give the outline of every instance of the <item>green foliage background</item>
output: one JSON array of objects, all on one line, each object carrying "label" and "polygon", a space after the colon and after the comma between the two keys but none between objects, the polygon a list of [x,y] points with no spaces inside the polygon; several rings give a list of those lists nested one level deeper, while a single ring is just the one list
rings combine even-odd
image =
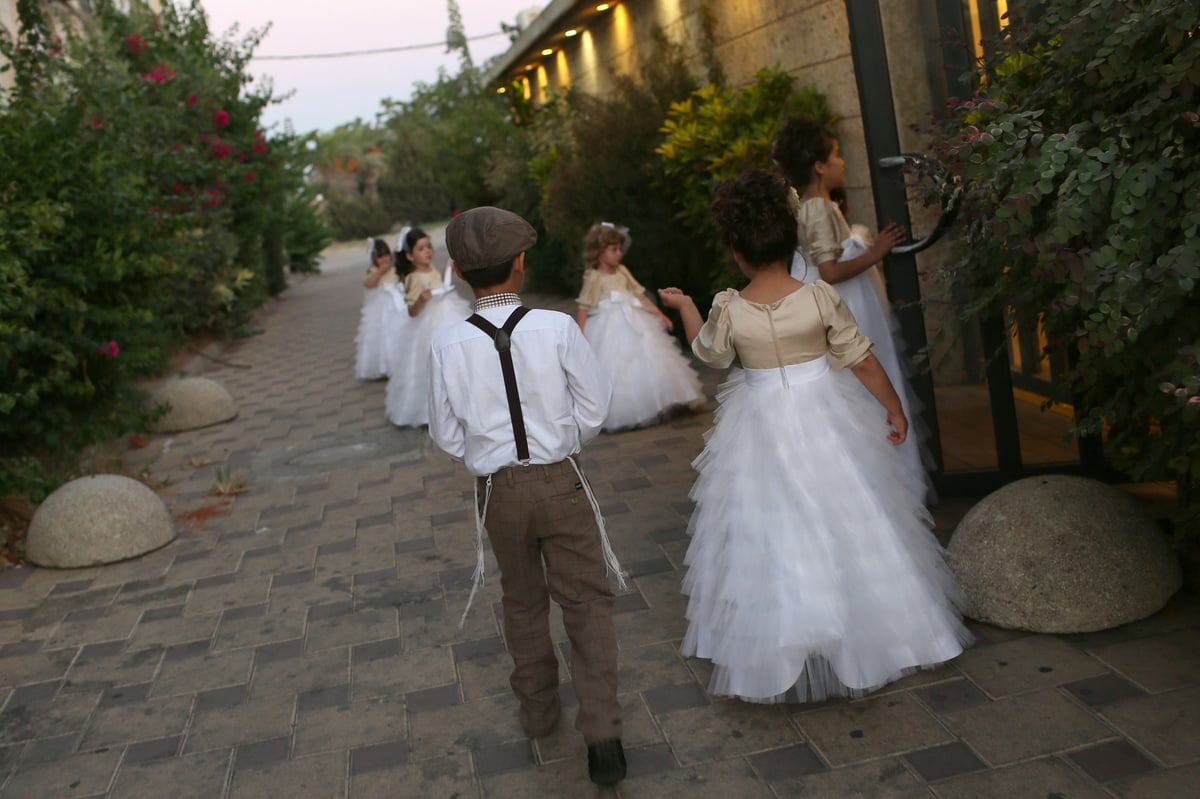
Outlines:
[{"label": "green foliage background", "polygon": [[1116,0],[1046,0],[1031,17],[1020,17],[1004,31],[995,53],[975,75],[978,95],[957,107],[940,141],[939,156],[964,182],[964,223],[957,259],[939,277],[949,299],[971,316],[1012,307],[1041,315],[1050,354],[1072,363],[1068,379],[1075,398],[1080,435],[1103,437],[1111,462],[1135,480],[1180,479],[1178,528],[1195,537],[1200,531],[1196,485],[1200,478],[1200,293],[1200,35],[1200,6],[1190,0],[1129,3]]},{"label": "green foliage background", "polygon": [[137,379],[160,372],[173,349],[198,332],[238,332],[255,306],[285,286],[285,269],[311,270],[329,234],[303,184],[300,141],[291,135],[268,137],[257,125],[270,94],[247,92],[246,66],[257,35],[238,43],[213,40],[199,3],[154,14],[139,2],[126,14],[101,1],[95,19],[64,41],[53,34],[35,2],[21,4],[21,37],[0,41],[15,83],[0,104],[0,495],[30,493],[36,499],[54,485],[45,465],[95,442],[138,428],[149,412],[134,386]]}]

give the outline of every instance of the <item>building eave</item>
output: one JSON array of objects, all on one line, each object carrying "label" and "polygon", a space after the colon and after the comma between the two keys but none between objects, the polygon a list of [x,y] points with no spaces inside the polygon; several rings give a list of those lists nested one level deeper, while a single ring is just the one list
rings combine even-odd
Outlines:
[{"label": "building eave", "polygon": [[485,74],[485,83],[490,86],[500,82],[508,75],[516,71],[517,65],[541,57],[537,55],[549,39],[557,38],[558,33],[566,21],[578,17],[581,11],[596,4],[595,0],[553,0],[524,31],[520,33],[510,48],[498,57]]}]

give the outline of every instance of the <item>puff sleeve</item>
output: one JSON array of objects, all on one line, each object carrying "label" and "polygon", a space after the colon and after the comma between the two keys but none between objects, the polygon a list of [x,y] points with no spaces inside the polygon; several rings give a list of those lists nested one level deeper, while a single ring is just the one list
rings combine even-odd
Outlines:
[{"label": "puff sleeve", "polygon": [[814,266],[838,260],[842,252],[841,241],[845,238],[841,233],[835,214],[841,214],[830,201],[818,198],[809,200],[801,204],[797,218],[801,243]]},{"label": "puff sleeve", "polygon": [[728,302],[736,292],[730,288],[714,296],[712,307],[706,321],[692,343],[693,353],[708,365],[725,369],[731,365],[736,354],[732,344],[732,333],[728,311]]},{"label": "puff sleeve", "polygon": [[590,309],[595,307],[601,298],[601,283],[599,270],[590,268],[584,272],[583,283],[580,294],[576,299],[576,304]]},{"label": "puff sleeve", "polygon": [[420,298],[420,296],[425,287],[419,274],[414,271],[405,276],[404,280],[405,298],[406,306],[412,307]]},{"label": "puff sleeve", "polygon": [[872,346],[872,341],[859,332],[857,323],[843,299],[831,285],[823,281],[818,281],[813,284],[816,303],[821,315],[821,320],[825,328],[830,358],[838,368],[850,368],[864,360],[869,353]]}]

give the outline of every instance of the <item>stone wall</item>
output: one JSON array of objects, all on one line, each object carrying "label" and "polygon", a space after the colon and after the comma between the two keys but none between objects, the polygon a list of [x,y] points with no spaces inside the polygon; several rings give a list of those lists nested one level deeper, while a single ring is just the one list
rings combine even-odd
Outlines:
[{"label": "stone wall", "polygon": [[[732,86],[749,85],[759,69],[776,65],[797,77],[797,86],[812,85],[828,97],[832,109],[841,119],[836,131],[845,158],[850,221],[877,228],[859,96],[853,63],[846,0],[707,0],[713,20],[714,52]],[[704,78],[705,66],[702,54],[704,0],[627,0],[598,15],[578,3],[572,11],[561,0],[548,6],[543,15],[561,15],[561,21],[545,27],[545,33],[513,67],[533,67],[522,72],[528,79],[528,94],[538,102],[569,87],[601,96],[612,90],[617,75],[638,77],[643,61],[654,54],[653,30],[660,27],[670,41],[683,45],[697,77]],[[884,29],[896,122],[902,151],[921,152],[927,148],[927,136],[921,132],[945,104],[948,75],[942,65],[935,0],[878,0]],[[958,383],[964,378],[959,347],[949,346],[934,352],[938,383]],[[921,236],[933,226],[933,211],[910,203],[913,231]],[[918,256],[919,269],[931,269],[947,256],[948,247],[934,247]],[[944,310],[928,312],[925,326],[932,331],[951,323]],[[560,34],[581,13],[588,13],[577,37],[563,39]],[[544,45],[554,46],[555,54],[543,57],[538,54]]]}]

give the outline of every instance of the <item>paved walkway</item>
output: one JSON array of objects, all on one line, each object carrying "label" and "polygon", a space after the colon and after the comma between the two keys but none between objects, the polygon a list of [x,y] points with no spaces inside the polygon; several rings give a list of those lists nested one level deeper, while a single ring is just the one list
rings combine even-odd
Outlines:
[{"label": "paved walkway", "polygon": [[[170,546],[133,561],[75,572],[25,568],[0,574],[0,798],[186,797],[655,797],[939,797],[943,799],[1035,797],[1196,797],[1200,787],[1200,602],[1184,596],[1145,622],[1089,636],[1037,636],[974,625],[980,644],[950,665],[916,675],[863,700],[810,706],[755,706],[707,695],[708,664],[678,656],[685,604],[680,594],[692,459],[711,420],[708,413],[636,432],[602,437],[584,453],[619,555],[635,579],[616,607],[630,774],[614,792],[588,784],[583,747],[568,710],[557,734],[530,742],[518,726],[501,633],[496,565],[463,630],[458,627],[473,563],[469,477],[416,432],[392,429],[382,414],[385,385],[352,379],[353,342],[361,296],[357,250],[293,287],[261,315],[262,334],[237,341],[205,373],[228,387],[241,408],[237,420],[210,429],[156,438],[129,457],[134,470],[147,463],[178,520],[181,535]],[[217,466],[250,484],[241,495],[213,493]],[[963,503],[946,502],[938,509],[944,535]],[[568,681],[561,690],[568,709],[574,696]]]}]

